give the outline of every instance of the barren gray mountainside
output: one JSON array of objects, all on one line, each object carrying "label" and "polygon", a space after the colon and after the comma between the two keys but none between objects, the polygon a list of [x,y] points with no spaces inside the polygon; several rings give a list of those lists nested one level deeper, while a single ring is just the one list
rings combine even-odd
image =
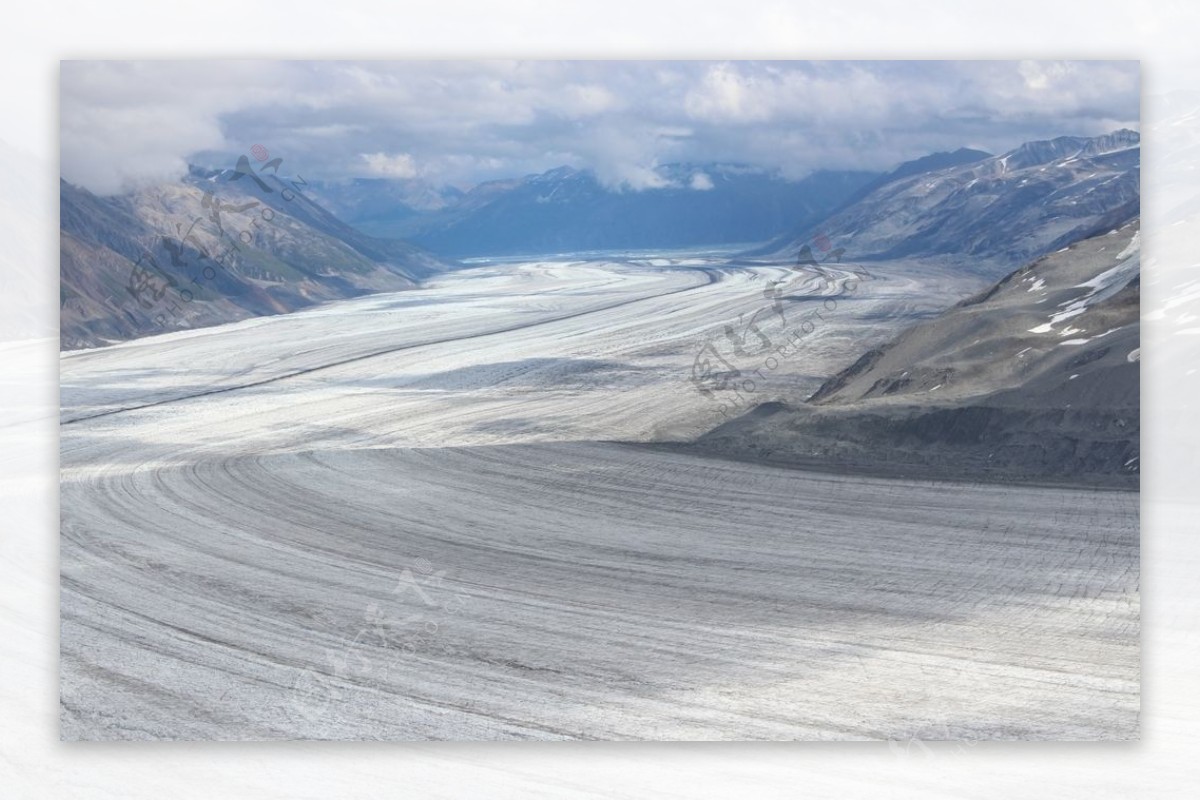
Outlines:
[{"label": "barren gray mountainside", "polygon": [[1099,137],[1060,137],[1050,140],[1029,142],[1002,155],[975,160],[973,151],[963,154],[967,162],[945,167],[934,161],[934,168],[887,181],[856,202],[766,250],[778,256],[794,252],[815,233],[824,233],[836,246],[849,248],[861,259],[885,259],[913,256],[970,255],[969,268],[996,279],[1017,265],[1083,239],[1122,226],[1140,214],[1140,134],[1123,130]]},{"label": "barren gray mountainside", "polygon": [[60,182],[60,337],[63,350],[90,347],[151,334],[208,326],[268,314],[288,312],[328,300],[410,287],[420,278],[448,268],[444,262],[407,243],[374,239],[344,224],[274,176],[236,176],[235,170],[218,173],[193,173],[184,182],[154,185],[114,197],[101,197],[64,181]]},{"label": "barren gray mountainside", "polygon": [[699,438],[700,450],[746,459],[908,475],[1135,487],[1139,480],[1139,220],[1121,228],[1080,242],[1024,266],[980,294],[963,301],[932,320],[917,323],[886,346],[870,350],[824,384],[805,402],[769,402]]},{"label": "barren gray mountainside", "polygon": [[[952,152],[938,152],[902,163],[888,173],[882,174],[853,193],[836,208],[829,211],[831,216],[859,202],[881,187],[904,178],[980,161],[992,156],[988,152],[966,148],[961,148]],[[780,248],[792,247],[797,240],[806,240],[813,231],[814,219],[801,219],[786,234],[743,254],[749,256],[779,253]]]}]

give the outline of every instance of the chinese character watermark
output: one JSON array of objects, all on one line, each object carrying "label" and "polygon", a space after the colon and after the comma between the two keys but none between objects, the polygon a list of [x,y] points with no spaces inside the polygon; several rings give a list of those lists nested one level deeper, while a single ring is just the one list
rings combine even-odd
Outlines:
[{"label": "chinese character watermark", "polygon": [[[242,248],[255,242],[255,230],[275,221],[276,210],[257,200],[240,203],[223,202],[212,189],[205,189],[201,201],[202,215],[195,217],[185,229],[183,223],[176,223],[174,233],[157,236],[150,244],[141,246],[141,251],[130,271],[125,289],[140,310],[153,314],[152,321],[161,328],[181,318],[186,304],[193,302],[205,282],[214,282],[221,271],[231,267]],[[228,183],[248,177],[264,193],[275,194],[275,190],[261,177],[269,171],[276,180],[283,158],[268,159],[270,154],[264,146],[257,144],[250,149],[256,160],[267,162],[255,171],[245,155],[240,156]],[[244,230],[232,231],[227,228],[228,218],[222,215],[243,215],[253,209],[258,209]],[[279,197],[290,203],[307,182],[298,176],[281,189]],[[218,239],[221,247],[211,250],[205,247],[196,231],[201,225]],[[161,266],[155,253],[166,253],[174,273]],[[178,272],[190,272],[190,282],[180,284]]]},{"label": "chinese character watermark", "polygon": [[[719,409],[727,418],[730,411],[745,407],[746,399],[742,393],[753,394],[758,390],[758,383],[779,367],[781,361],[796,353],[801,341],[815,330],[824,317],[823,313],[837,310],[837,296],[821,294],[807,296],[823,298],[820,308],[789,324],[786,312],[786,288],[792,279],[770,281],[762,293],[767,304],[749,314],[739,314],[737,320],[723,325],[720,332],[707,338],[694,357],[689,382],[700,394],[719,404]],[[839,278],[825,266],[832,262],[840,265],[845,248],[833,248],[829,238],[820,233],[813,241],[825,262],[818,260],[809,244],[802,245],[794,267],[807,275],[820,277],[824,289],[840,288],[840,293],[853,293],[860,282],[874,279],[863,269],[847,270],[853,277]]]}]

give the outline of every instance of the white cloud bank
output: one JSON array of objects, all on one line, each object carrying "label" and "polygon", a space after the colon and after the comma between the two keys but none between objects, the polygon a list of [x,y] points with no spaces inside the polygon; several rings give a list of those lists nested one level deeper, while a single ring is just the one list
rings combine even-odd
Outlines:
[{"label": "white cloud bank", "polygon": [[113,193],[139,183],[179,177],[189,162],[224,166],[258,142],[286,160],[286,169],[314,178],[393,177],[463,184],[542,171],[561,165],[592,169],[610,186],[640,191],[666,185],[657,166],[670,163],[748,163],[777,168],[795,177],[820,168],[882,169],[932,151],[974,146],[998,152],[1028,140],[1065,134],[1094,135],[1122,126],[1138,128],[1139,78],[1137,62],[302,62],[215,61],[209,62],[64,62],[62,66],[62,175],[99,193]]}]

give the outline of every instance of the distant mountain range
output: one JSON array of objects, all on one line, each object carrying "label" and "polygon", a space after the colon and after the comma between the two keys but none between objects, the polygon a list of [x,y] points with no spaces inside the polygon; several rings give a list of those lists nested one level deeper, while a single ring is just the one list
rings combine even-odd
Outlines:
[{"label": "distant mountain range", "polygon": [[856,260],[914,257],[951,257],[965,268],[994,279],[1044,254],[1126,224],[1139,214],[1140,144],[1137,132],[1123,130],[1095,138],[1067,137],[1028,143],[1000,156],[967,149],[921,157],[884,174],[866,171],[820,171],[794,182],[776,172],[744,165],[670,165],[657,171],[663,186],[634,192],[606,189],[592,172],[564,167],[524,178],[487,182],[465,192],[409,180],[289,183],[263,167],[257,174],[244,157],[235,170],[192,170],[184,180],[103,198],[61,182],[61,345],[69,349],[297,309],[328,300],[408,287],[468,256],[540,254],[588,250],[662,248],[770,242],[746,254],[749,260],[793,261],[801,247],[818,233]]},{"label": "distant mountain range", "polygon": [[352,225],[359,230],[383,238],[403,238],[414,227],[405,224],[416,218],[442,211],[462,201],[467,192],[451,186],[436,186],[422,179],[374,178],[357,178],[344,181],[310,181],[305,189],[306,195],[340,219]]},{"label": "distant mountain range", "polygon": [[606,188],[591,171],[564,167],[519,179],[486,182],[465,193],[435,189],[419,181],[360,181],[316,186],[314,193],[345,213],[347,221],[375,236],[404,238],[447,257],[554,253],[592,250],[675,247],[760,242],[822,219],[880,175],[869,171],[819,171],[799,180],[788,180],[776,171],[743,165],[715,164],[674,164],[656,171],[664,186],[632,192]]},{"label": "distant mountain range", "polygon": [[483,183],[466,192],[434,187],[419,180],[365,180],[313,186],[314,195],[356,227],[375,236],[406,239],[449,258],[491,255],[529,255],[590,250],[683,247],[695,245],[769,242],[748,252],[749,256],[785,258],[820,232],[858,259],[883,259],[909,256],[970,255],[981,274],[997,275],[1017,264],[1130,220],[1139,211],[1139,135],[1129,129],[1098,137],[1067,137],[1027,143],[1000,156],[968,148],[925,156],[902,164],[887,174],[865,171],[818,171],[801,180],[787,180],[777,172],[745,165],[675,164],[658,168],[663,187],[625,192],[604,187],[591,171],[561,167],[538,175]]}]

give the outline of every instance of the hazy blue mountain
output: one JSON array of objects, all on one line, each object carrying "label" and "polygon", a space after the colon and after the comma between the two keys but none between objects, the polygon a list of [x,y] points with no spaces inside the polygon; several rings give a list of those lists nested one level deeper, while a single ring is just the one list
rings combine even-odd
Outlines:
[{"label": "hazy blue mountain", "polygon": [[[798,181],[786,180],[777,172],[741,165],[703,165],[669,165],[658,170],[666,185],[661,188],[619,191],[604,187],[592,172],[564,167],[519,179],[483,183],[457,199],[441,196],[447,205],[433,212],[417,212],[412,205],[401,205],[391,217],[379,214],[377,203],[360,201],[363,216],[347,218],[354,224],[375,235],[401,237],[448,256],[532,254],[586,250],[691,246],[763,241],[823,217],[879,175],[863,171],[820,171]],[[378,187],[379,191],[400,192],[399,188]]]},{"label": "hazy blue mountain", "polygon": [[305,189],[305,194],[338,218],[351,224],[362,231],[384,237],[392,236],[395,223],[443,210],[461,201],[465,193],[458,188],[445,186],[439,187],[421,179],[359,178],[345,181],[310,181]]},{"label": "hazy blue mountain", "polygon": [[1022,263],[1080,240],[1121,226],[1138,216],[1140,209],[1140,160],[1139,133],[1123,130],[1095,138],[1067,137],[1027,143],[1005,154],[978,159],[969,151],[962,156],[967,162],[944,167],[936,158],[922,172],[920,160],[901,168],[910,174],[882,182],[861,197],[827,218],[804,227],[798,236],[775,241],[766,251],[780,256],[792,253],[819,231],[856,258],[874,259],[951,254],[974,257],[970,264],[984,274],[999,275]]}]

